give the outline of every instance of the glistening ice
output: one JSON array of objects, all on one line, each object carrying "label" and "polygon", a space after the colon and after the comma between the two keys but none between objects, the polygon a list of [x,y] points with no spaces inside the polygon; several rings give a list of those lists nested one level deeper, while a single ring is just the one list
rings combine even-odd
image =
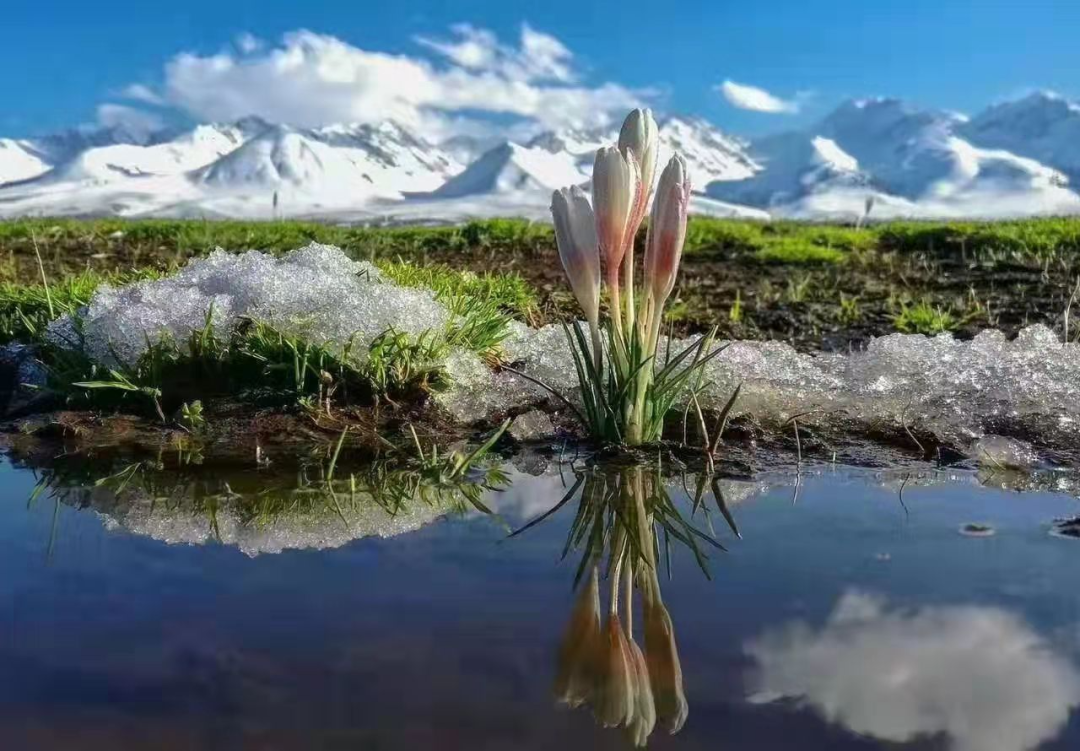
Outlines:
[{"label": "glistening ice", "polygon": [[[1080,441],[1080,346],[1064,343],[1044,325],[1026,327],[1013,341],[997,330],[986,330],[968,342],[943,334],[935,337],[895,334],[873,340],[865,350],[850,354],[800,353],[781,342],[735,341],[708,366],[701,398],[704,407],[718,410],[740,383],[743,388],[733,415],[750,415],[761,424],[779,426],[796,414],[803,426],[827,424],[856,434],[885,429],[930,434],[955,445],[972,445],[983,436],[1004,433],[1019,435],[1037,446],[1076,446]],[[168,337],[180,342],[202,327],[211,308],[215,330],[224,335],[242,316],[260,319],[313,341],[343,344],[353,337],[356,356],[362,358],[369,341],[390,327],[413,334],[447,325],[452,313],[429,292],[404,288],[385,281],[372,265],[351,260],[336,247],[313,244],[279,258],[253,251],[236,255],[218,251],[165,279],[99,290],[81,316],[87,355],[104,364],[135,361],[149,342]],[[507,371],[495,372],[473,353],[453,349],[444,365],[453,385],[435,401],[461,422],[477,422],[547,401],[544,391]],[[537,330],[516,323],[503,346],[505,360],[574,399],[578,381],[562,327],[554,324]],[[72,320],[60,319],[50,327],[55,341],[74,341]],[[672,353],[689,343],[682,341],[670,344]],[[662,341],[659,352],[662,361],[669,345]]]}]

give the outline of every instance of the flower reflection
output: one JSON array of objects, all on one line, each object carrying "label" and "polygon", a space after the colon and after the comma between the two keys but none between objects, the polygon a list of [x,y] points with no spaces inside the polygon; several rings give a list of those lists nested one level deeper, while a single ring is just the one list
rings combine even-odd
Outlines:
[{"label": "flower reflection", "polygon": [[652,691],[656,705],[656,715],[662,727],[673,734],[681,729],[687,718],[688,706],[683,687],[683,677],[676,644],[673,624],[667,609],[658,598],[653,604],[646,603],[644,610],[645,638],[648,672],[651,679]]},{"label": "flower reflection", "polygon": [[598,570],[593,566],[587,585],[580,592],[560,648],[555,693],[560,702],[575,708],[591,700],[599,671],[597,656],[600,648],[600,603]]},{"label": "flower reflection", "polygon": [[634,675],[636,687],[634,715],[628,727],[628,735],[636,746],[644,746],[656,723],[657,713],[646,660],[642,651],[634,640],[629,641],[633,659]]},{"label": "flower reflection", "polygon": [[[671,538],[688,546],[701,565],[708,559],[701,545],[721,546],[708,534],[689,525],[672,502],[657,471],[632,468],[581,476],[558,506],[519,530],[524,531],[565,505],[581,489],[581,496],[564,555],[573,550],[581,550],[578,578],[583,579],[559,649],[555,686],[556,701],[572,708],[589,706],[598,724],[622,729],[632,744],[643,747],[656,727],[677,734],[687,719],[688,709],[673,622],[661,595],[657,553],[661,548],[658,532],[662,532],[665,551]],[[634,638],[635,595],[640,596],[641,640]],[[601,617],[601,579],[606,584],[607,612]],[[721,496],[717,495],[722,514],[731,523]],[[695,513],[702,508],[700,494],[693,505]]]},{"label": "flower reflection", "polygon": [[620,727],[629,725],[634,716],[636,700],[636,673],[627,633],[621,625],[617,615],[613,614],[607,618],[602,641],[600,667],[592,703],[594,714],[598,722],[607,727]]}]

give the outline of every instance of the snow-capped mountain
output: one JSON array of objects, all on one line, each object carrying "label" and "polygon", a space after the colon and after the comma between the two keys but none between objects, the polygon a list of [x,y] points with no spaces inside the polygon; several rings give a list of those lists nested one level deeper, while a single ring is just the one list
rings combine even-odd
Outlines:
[{"label": "snow-capped mountain", "polygon": [[326,215],[363,206],[372,201],[401,201],[406,193],[434,191],[464,168],[455,159],[396,123],[335,125],[314,129],[297,129],[250,118],[228,125],[203,125],[182,133],[160,133],[142,144],[98,142],[53,163],[42,160],[45,170],[32,175],[34,166],[21,167],[21,183],[0,189],[0,216],[32,214],[84,215],[90,214],[271,217],[286,212],[292,215]]},{"label": "snow-capped mountain", "polygon": [[831,141],[857,162],[858,168],[870,175],[887,192],[907,198],[917,198],[935,182],[949,177],[955,166],[954,154],[949,142],[953,127],[962,121],[962,117],[953,113],[918,109],[897,99],[878,98],[845,102],[814,128],[815,137],[822,137]]},{"label": "snow-capped mountain", "polygon": [[95,149],[118,145],[147,145],[159,138],[163,141],[170,140],[176,134],[166,131],[156,134],[151,134],[139,129],[115,126],[104,128],[74,128],[39,138],[27,139],[12,139],[0,138],[0,186],[32,179],[46,174],[59,165],[64,165]]},{"label": "snow-capped mountain", "polygon": [[230,190],[287,188],[316,195],[339,196],[343,203],[358,197],[401,198],[404,193],[434,190],[462,168],[455,160],[391,121],[378,125],[338,125],[312,130],[295,130],[286,126],[272,126],[193,175],[194,180],[210,187]]},{"label": "snow-capped mountain", "polygon": [[[0,139],[0,216],[45,215],[320,217],[344,221],[456,221],[474,216],[515,215],[545,220],[553,188],[587,182],[597,147],[617,141],[617,128],[544,132],[519,139],[459,136],[435,145],[397,122],[334,125],[304,129],[247,118],[234,123],[200,125],[186,130],[78,129],[36,139]],[[719,215],[853,218],[861,214],[868,198],[874,198],[874,216],[992,216],[1080,212],[1080,105],[1051,94],[1038,94],[992,107],[971,119],[954,113],[918,108],[896,99],[850,100],[810,127],[745,142],[700,119],[669,117],[659,121],[661,163],[675,150],[686,158],[695,192],[692,210]]]},{"label": "snow-capped mountain", "polygon": [[201,125],[170,140],[142,145],[121,143],[89,148],[57,166],[49,176],[50,181],[86,180],[103,183],[126,177],[176,175],[190,172],[212,163],[243,145],[246,137],[244,130],[239,126]]},{"label": "snow-capped mountain", "polygon": [[[679,152],[686,161],[694,189],[702,192],[711,181],[742,180],[754,174],[760,168],[747,153],[748,143],[724,133],[703,119],[668,117],[658,123],[660,146],[658,161],[661,165],[667,162],[673,152]],[[528,145],[535,148],[542,148],[554,153],[565,152],[578,158],[581,167],[587,172],[597,149],[601,146],[617,142],[619,133],[616,129],[570,130],[542,133],[531,140]]]},{"label": "snow-capped mountain", "polygon": [[680,153],[686,161],[692,185],[695,191],[704,191],[707,185],[716,181],[734,181],[747,179],[761,169],[748,153],[748,143],[724,133],[706,121],[698,118],[685,119],[672,117],[661,121],[658,128],[661,145],[659,153],[659,164],[664,165],[674,151]]},{"label": "snow-capped mountain", "polygon": [[587,182],[590,173],[582,170],[578,156],[565,150],[555,151],[537,146],[522,146],[507,141],[482,155],[462,172],[451,178],[432,193],[434,197],[445,198],[493,194],[540,193],[546,202],[555,188]]},{"label": "snow-capped mountain", "polygon": [[23,181],[39,176],[51,169],[51,165],[44,156],[35,147],[32,141],[9,139],[0,139],[0,185],[7,183]]},{"label": "snow-capped mountain", "polygon": [[842,189],[868,189],[871,180],[859,169],[858,161],[844,151],[831,139],[799,133],[789,133],[768,137],[754,143],[752,154],[756,164],[762,165],[758,172],[745,179],[713,182],[707,186],[706,194],[723,200],[765,208],[773,208],[790,204],[810,195]]},{"label": "snow-capped mountain", "polygon": [[[428,195],[414,194],[409,197],[414,201],[455,199],[457,209],[446,203],[425,206],[438,214],[449,211],[460,217],[468,206],[478,213],[515,211],[529,217],[548,218],[551,193],[556,188],[576,184],[588,185],[596,150],[603,145],[615,143],[618,138],[618,129],[566,130],[539,133],[524,144],[505,141],[486,151],[459,174]],[[744,153],[744,143],[726,135],[703,120],[668,118],[660,122],[659,131],[661,145],[659,159],[665,163],[675,149],[687,160],[692,182],[701,188],[714,180],[738,180],[753,174],[759,167]],[[694,211],[715,215],[764,217],[763,212],[698,196],[694,204]],[[408,212],[413,215],[422,208],[413,205]]]},{"label": "snow-capped mountain", "polygon": [[965,139],[971,124],[961,114],[919,109],[895,99],[879,98],[849,101],[818,123],[805,130],[763,138],[751,144],[749,153],[763,168],[747,180],[713,183],[706,189],[709,196],[724,200],[749,204],[796,216],[859,216],[869,196],[875,199],[876,215],[996,216],[1080,211],[1080,198],[1069,189],[1067,175],[1038,161]]},{"label": "snow-capped mountain", "polygon": [[1080,185],[1080,104],[1048,92],[1039,92],[1019,100],[994,105],[960,128],[960,134],[983,147],[1004,150],[1014,154],[1036,160],[1065,174],[1074,186]]}]

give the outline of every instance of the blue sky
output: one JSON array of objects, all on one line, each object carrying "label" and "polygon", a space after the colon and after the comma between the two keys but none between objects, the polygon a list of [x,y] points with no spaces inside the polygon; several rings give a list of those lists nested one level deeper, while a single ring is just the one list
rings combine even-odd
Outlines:
[{"label": "blue sky", "polygon": [[[164,4],[141,1],[6,0],[0,62],[0,135],[29,135],[96,120],[102,104],[134,106],[159,118],[201,120],[257,108],[263,115],[302,112],[310,124],[344,114],[367,117],[398,90],[431,87],[424,96],[393,100],[405,117],[415,116],[433,127],[455,128],[471,118],[546,120],[564,111],[583,116],[637,99],[664,111],[702,115],[732,132],[751,134],[779,130],[814,120],[847,97],[894,95],[923,105],[972,112],[992,102],[1041,87],[1080,96],[1080,1],[927,0],[887,1],[674,2],[551,0],[532,4],[471,0],[451,2],[385,2],[325,0],[194,0]],[[726,80],[763,89],[786,102],[783,113],[752,112],[732,105],[716,88]],[[310,43],[295,42],[312,56],[292,79],[279,80],[274,55],[289,51],[282,35],[304,28],[323,36],[313,52]],[[324,71],[327,60],[346,60],[352,75],[374,60],[367,91],[353,100],[348,86],[319,79],[313,88],[304,84]],[[493,38],[498,39],[498,62],[465,68],[445,50],[452,44]],[[547,49],[553,39],[573,56],[552,52],[550,71],[528,70],[520,39],[524,22]],[[512,102],[486,112],[487,83],[499,78],[503,95],[517,87],[535,100],[528,110]],[[212,56],[225,50],[231,63],[266,62],[246,76],[218,74]],[[404,57],[420,66],[414,78],[401,78],[370,52]],[[239,50],[236,41],[244,32],[260,40],[258,49]],[[120,94],[133,83],[147,88],[135,103]],[[180,52],[195,55],[171,74],[166,67]],[[472,25],[471,32],[450,31],[453,24]],[[445,95],[461,97],[459,104],[445,106]]]}]

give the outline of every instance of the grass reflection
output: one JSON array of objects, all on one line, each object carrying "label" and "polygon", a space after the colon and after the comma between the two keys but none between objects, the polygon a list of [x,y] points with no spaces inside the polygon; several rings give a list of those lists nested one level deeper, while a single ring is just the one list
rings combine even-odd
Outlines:
[{"label": "grass reflection", "polygon": [[[32,505],[43,499],[77,508],[91,508],[121,528],[168,542],[204,543],[214,541],[238,546],[249,555],[298,547],[337,547],[359,537],[374,535],[388,537],[414,529],[441,516],[474,512],[493,513],[483,501],[486,494],[507,488],[511,479],[499,464],[485,459],[482,452],[420,455],[409,461],[372,460],[355,467],[339,466],[337,450],[327,460],[292,467],[216,467],[193,462],[190,455],[169,457],[168,462],[143,460],[119,465],[101,460],[67,460],[36,470],[39,479],[27,503]],[[55,548],[55,524],[48,548]]]}]

